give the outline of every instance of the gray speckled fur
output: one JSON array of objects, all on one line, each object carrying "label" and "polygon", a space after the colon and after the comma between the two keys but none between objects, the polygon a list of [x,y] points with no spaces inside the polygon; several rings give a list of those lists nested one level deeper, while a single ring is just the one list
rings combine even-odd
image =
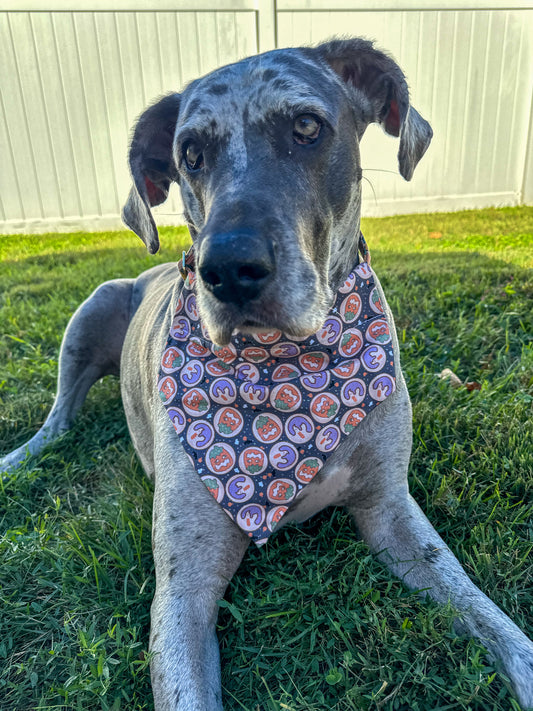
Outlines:
[{"label": "gray speckled fur", "polygon": [[[123,218],[141,236],[152,253],[158,249],[158,237],[149,206],[164,201],[171,180],[180,182],[185,208],[198,255],[211,234],[250,225],[275,242],[278,256],[274,282],[255,302],[239,308],[218,302],[199,282],[199,309],[212,334],[222,341],[250,315],[266,326],[302,335],[314,331],[322,322],[331,297],[355,260],[360,214],[360,165],[358,145],[368,122],[377,121],[400,139],[399,169],[408,180],[431,139],[431,128],[409,104],[406,82],[398,66],[364,40],[345,40],[311,48],[274,51],[221,69],[156,103],[139,118],[129,155],[134,183]],[[58,396],[44,427],[28,443],[3,459],[5,471],[38,451],[69,427],[91,384],[104,374],[120,372],[124,405],[132,438],[146,472],[154,481],[153,545],[156,573],[151,633],[153,691],[156,711],[218,711],[222,709],[218,649],[215,631],[217,604],[246,551],[249,541],[212,498],[186,458],[155,389],[160,359],[182,283],[176,265],[171,264],[152,268],[135,280],[118,280],[104,284],[78,309],[67,329],[61,351]],[[510,677],[523,708],[533,707],[533,645],[504,613],[471,583],[459,564],[408,493],[407,476],[412,434],[410,401],[400,368],[398,343],[393,329],[397,361],[397,391],[357,427],[293,504],[281,522],[302,521],[331,504],[348,506],[363,537],[390,569],[414,589],[423,589],[440,602],[451,601],[460,613],[459,628],[481,640]],[[291,115],[316,112],[331,127],[314,159],[279,138]],[[209,161],[202,182],[185,171],[180,154],[183,135],[201,132]],[[391,325],[393,320],[379,282],[378,288]],[[401,124],[395,125],[393,107]]]}]

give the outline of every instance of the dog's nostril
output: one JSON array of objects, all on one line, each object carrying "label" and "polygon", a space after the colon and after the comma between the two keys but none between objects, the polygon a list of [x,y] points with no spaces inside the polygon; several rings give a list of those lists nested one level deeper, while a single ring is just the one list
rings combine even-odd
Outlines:
[{"label": "dog's nostril", "polygon": [[222,280],[220,276],[217,272],[210,270],[202,270],[201,275],[203,280],[213,287],[217,287],[222,285]]},{"label": "dog's nostril", "polygon": [[251,282],[256,282],[265,279],[269,273],[268,269],[260,265],[249,264],[240,266],[237,271],[237,275],[238,281],[242,283]]}]

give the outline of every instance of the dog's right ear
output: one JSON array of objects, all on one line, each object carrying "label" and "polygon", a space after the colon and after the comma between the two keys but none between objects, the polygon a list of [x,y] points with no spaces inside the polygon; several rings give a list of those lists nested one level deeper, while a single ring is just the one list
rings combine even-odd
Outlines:
[{"label": "dog's right ear", "polygon": [[122,218],[125,224],[141,238],[146,245],[149,253],[154,254],[159,250],[159,236],[150,208],[166,201],[171,181],[178,182],[178,174],[172,154],[174,135],[179,110],[180,94],[174,93],[164,97],[145,110],[136,123],[129,151],[129,164],[133,181],[133,185],[122,211]]}]

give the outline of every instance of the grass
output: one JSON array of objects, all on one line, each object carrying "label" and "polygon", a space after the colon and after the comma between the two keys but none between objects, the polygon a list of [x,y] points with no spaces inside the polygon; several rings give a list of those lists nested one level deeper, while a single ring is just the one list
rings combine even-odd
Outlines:
[{"label": "grass", "polygon": [[[532,557],[531,488],[533,476],[533,271],[533,208],[504,209],[366,220],[363,227],[377,269],[396,317],[403,365],[414,404],[415,435],[410,480],[413,494],[474,579],[525,631],[532,635]],[[0,486],[0,602],[0,710],[9,711],[37,709],[152,710],[148,664],[149,609],[154,587],[150,544],[151,490],[129,441],[116,378],[108,378],[95,385],[72,431]],[[518,709],[503,676],[496,673],[479,644],[457,637],[451,629],[451,611],[418,599],[388,574],[360,540],[344,511],[329,509],[301,526],[284,529],[262,550],[250,550],[230,587],[219,616],[225,709],[234,711],[467,710],[478,711]],[[42,423],[53,399],[61,334],[74,308],[104,279],[134,275],[157,262],[175,259],[187,239],[183,230],[162,228],[162,254],[149,258],[130,232],[0,237],[0,314],[0,452],[22,444]],[[436,377],[444,367],[481,386],[480,390],[452,389]]]}]

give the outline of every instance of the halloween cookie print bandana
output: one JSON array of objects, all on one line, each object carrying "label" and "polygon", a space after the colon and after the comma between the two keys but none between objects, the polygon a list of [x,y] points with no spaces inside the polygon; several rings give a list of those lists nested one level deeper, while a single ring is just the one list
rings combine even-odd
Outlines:
[{"label": "halloween cookie print bandana", "polygon": [[338,291],[334,304],[321,328],[309,338],[301,339],[287,336],[278,330],[250,335],[234,332],[229,346],[214,345],[199,318],[196,302],[194,271],[189,271],[179,300],[162,360],[158,383],[159,394],[183,446],[206,487],[231,518],[259,545],[264,544],[294,499],[322,468],[327,458],[363,419],[366,415],[395,390],[394,357],[388,323],[384,315],[368,259],[356,265]]}]

